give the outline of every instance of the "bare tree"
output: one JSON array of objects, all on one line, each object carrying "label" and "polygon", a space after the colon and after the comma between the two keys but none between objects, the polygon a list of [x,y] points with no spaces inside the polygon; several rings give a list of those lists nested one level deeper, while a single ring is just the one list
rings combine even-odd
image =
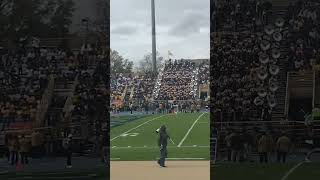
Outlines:
[{"label": "bare tree", "polygon": [[131,73],[132,71],[133,66],[133,62],[128,60],[129,59],[124,59],[117,51],[113,50],[111,50],[110,53],[111,70],[111,74],[122,73]]},{"label": "bare tree", "polygon": [[[137,68],[138,72],[145,73],[153,72],[152,71],[152,53],[147,53],[149,54],[144,55],[143,60],[142,58],[139,62],[139,64]],[[158,68],[163,61],[164,58],[161,56],[160,55],[158,51],[156,54],[156,67]]]}]

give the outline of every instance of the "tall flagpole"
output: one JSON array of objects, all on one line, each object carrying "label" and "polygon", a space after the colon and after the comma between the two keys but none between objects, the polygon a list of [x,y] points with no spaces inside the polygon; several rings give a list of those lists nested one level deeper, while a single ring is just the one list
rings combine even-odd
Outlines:
[{"label": "tall flagpole", "polygon": [[152,13],[151,11],[152,19],[152,70],[155,75],[157,73],[156,60],[156,36],[155,19],[155,0],[151,0],[151,9]]}]

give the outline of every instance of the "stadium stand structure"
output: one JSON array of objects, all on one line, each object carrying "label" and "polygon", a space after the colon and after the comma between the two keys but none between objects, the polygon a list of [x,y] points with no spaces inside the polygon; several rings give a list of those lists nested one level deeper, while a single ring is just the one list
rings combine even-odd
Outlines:
[{"label": "stadium stand structure", "polygon": [[114,111],[129,111],[132,109],[136,111],[144,109],[154,110],[159,109],[160,104],[168,104],[169,101],[172,106],[178,102],[193,102],[201,100],[203,101],[208,100],[209,92],[208,86],[209,82],[209,60],[167,60],[163,65],[159,67],[158,75],[155,78],[151,73],[141,74],[123,74],[121,73],[112,75],[111,84],[111,105]]},{"label": "stadium stand structure", "polygon": [[[259,134],[263,131],[268,132],[274,135],[281,131],[287,131],[294,140],[295,144],[303,145],[306,134],[311,130],[314,137],[320,136],[319,121],[307,120],[307,116],[313,118],[312,112],[315,108],[319,108],[319,97],[317,91],[319,87],[319,66],[320,62],[319,39],[319,1],[300,1],[289,3],[285,1],[271,1],[260,4],[254,1],[250,3],[240,3],[240,1],[218,1],[213,12],[216,31],[212,33],[211,57],[212,61],[210,69],[214,76],[212,86],[213,92],[212,99],[214,115],[212,118],[214,125],[219,131],[220,140],[218,149],[223,151],[226,146],[224,139],[230,130],[241,131],[246,131]],[[233,106],[242,101],[239,109]],[[301,108],[301,103],[308,109]],[[240,112],[241,106],[246,107]]]},{"label": "stadium stand structure", "polygon": [[[106,121],[105,114],[107,110],[106,103],[108,101],[106,88],[108,84],[106,70],[106,55],[103,51],[93,48],[78,52],[68,52],[58,48],[28,48],[23,51],[2,54],[0,75],[1,79],[1,98],[0,102],[1,116],[1,130],[7,134],[24,134],[29,137],[34,130],[38,130],[44,137],[54,137],[53,143],[57,144],[53,150],[55,152],[59,152],[61,136],[60,132],[64,132],[73,133],[78,145],[85,139],[89,139],[95,136],[97,132]],[[44,143],[49,143],[45,140]]]}]

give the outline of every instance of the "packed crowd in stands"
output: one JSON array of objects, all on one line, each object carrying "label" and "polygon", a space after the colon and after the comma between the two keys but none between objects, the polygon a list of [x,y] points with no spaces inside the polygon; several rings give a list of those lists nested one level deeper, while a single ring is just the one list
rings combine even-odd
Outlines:
[{"label": "packed crowd in stands", "polygon": [[98,62],[99,62],[97,66],[91,74],[89,72],[85,71],[80,72],[79,77],[79,83],[77,84],[73,98],[73,105],[72,116],[74,121],[75,119],[78,123],[82,119],[90,120],[95,115],[102,115],[97,113],[103,113],[106,109],[106,102],[108,99],[107,83],[108,83],[107,79],[107,75],[105,71],[106,68],[102,62],[103,59],[99,59]]},{"label": "packed crowd in stands", "polygon": [[[112,109],[116,112],[118,110],[123,111],[142,110],[146,111],[151,110],[163,112],[160,108],[169,109],[168,101],[177,100],[177,101],[182,100],[193,101],[197,99],[199,85],[208,85],[209,81],[209,61],[204,61],[197,64],[189,60],[168,60],[160,71],[158,76],[156,79],[151,73],[141,74],[118,74],[112,75],[111,84],[111,99]],[[179,109],[192,109],[192,103],[178,103]],[[154,104],[153,99],[158,102]]]},{"label": "packed crowd in stands", "polygon": [[216,9],[212,9],[212,15],[214,12],[214,16],[215,30],[219,31],[226,28],[226,29],[239,32],[244,28],[248,28],[246,30],[254,32],[260,28],[261,24],[267,23],[268,19],[268,14],[272,6],[269,2],[256,1],[244,0],[232,0],[228,1],[218,1],[213,7]]},{"label": "packed crowd in stands", "polygon": [[151,73],[147,74],[138,76],[135,77],[134,82],[135,85],[133,97],[132,98],[137,101],[140,102],[142,102],[150,100],[152,97],[152,93],[155,82],[154,78],[153,78]]},{"label": "packed crowd in stands", "polygon": [[300,71],[313,69],[320,65],[320,22],[320,3],[316,1],[299,1],[295,3],[291,3],[288,9],[287,14],[287,18],[290,32],[289,36],[290,52],[289,60],[290,70],[296,71]]},{"label": "packed crowd in stands", "polygon": [[141,75],[125,74],[120,73],[115,75],[111,75],[111,86],[110,84],[111,90],[111,104],[113,104],[113,109],[128,110],[132,106],[131,108],[137,109],[138,108],[145,108],[146,104],[152,97],[152,92],[154,87],[155,81],[151,73]]},{"label": "packed crowd in stands", "polygon": [[39,108],[42,96],[46,88],[51,74],[57,80],[59,79],[67,81],[67,80],[71,81],[74,80],[77,74],[87,69],[89,64],[91,64],[98,55],[92,52],[93,50],[87,52],[83,50],[81,53],[73,52],[67,52],[57,48],[28,48],[15,51],[3,51],[0,60],[0,85],[1,89],[0,104],[0,117],[3,129],[7,128],[12,122],[32,122],[36,118],[36,114]]},{"label": "packed crowd in stands", "polygon": [[[213,92],[212,102],[215,122],[232,122],[227,125],[220,123],[214,124],[220,129],[220,144],[224,158],[229,161],[259,161],[263,163],[274,162],[286,162],[288,152],[295,152],[300,150],[300,146],[309,150],[320,144],[315,142],[320,138],[307,133],[315,133],[312,128],[304,133],[297,127],[284,132],[283,126],[276,127],[271,123],[262,123],[258,120],[269,121],[288,120],[286,116],[281,119],[277,116],[273,116],[278,107],[285,104],[278,105],[277,93],[281,85],[284,90],[287,71],[308,71],[320,68],[320,2],[315,0],[291,2],[286,11],[277,7],[271,12],[272,4],[259,1],[231,0],[229,1],[219,1],[215,6],[216,10],[214,14],[215,19],[215,32],[211,34],[212,38],[210,71],[212,75],[211,88]],[[298,99],[298,104],[304,103],[304,100]],[[273,152],[278,153],[274,158]],[[255,156],[258,151],[259,157]],[[280,110],[282,116],[284,111]],[[256,122],[247,122],[252,120]],[[248,129],[242,127],[252,128]]]},{"label": "packed crowd in stands", "polygon": [[200,64],[199,69],[199,84],[208,84],[210,79],[209,80],[210,75],[209,77],[210,73],[209,68],[209,63],[204,62]]},{"label": "packed crowd in stands", "polygon": [[[264,1],[236,1],[220,1],[215,5],[216,9],[215,14],[216,32],[212,35],[214,39],[212,42],[211,57],[216,60],[212,64],[214,97],[215,111],[217,111],[217,117],[224,118],[224,120],[236,120],[243,119],[248,120],[249,116],[265,120],[271,120],[271,114],[276,108],[278,99],[276,96],[280,83],[283,87],[284,82],[278,82],[279,77],[288,72],[286,71],[301,71],[315,69],[319,69],[320,62],[319,43],[320,38],[319,15],[319,1],[298,1],[290,4],[287,10],[278,10],[272,11],[273,6],[270,2]],[[239,114],[245,115],[240,118]],[[247,95],[241,94],[242,91]],[[237,102],[241,102],[240,106]]]},{"label": "packed crowd in stands", "polygon": [[[68,81],[74,84],[78,81],[70,107],[72,120],[79,122],[83,119],[91,121],[95,118],[96,122],[87,122],[94,124],[100,120],[103,124],[107,118],[103,119],[107,111],[108,93],[107,88],[109,85],[107,70],[109,65],[104,52],[94,48],[83,48],[79,51],[67,51],[57,48],[49,48],[29,47],[11,51],[2,49],[0,59],[0,123],[2,126],[0,130],[21,130],[18,132],[10,132],[5,135],[5,139],[6,155],[13,165],[17,165],[19,160],[23,164],[28,164],[28,156],[37,157],[42,157],[49,154],[58,149],[69,152],[71,147],[67,147],[56,144],[57,146],[53,148],[53,143],[62,143],[57,139],[53,139],[53,136],[61,136],[43,131],[34,130],[34,123],[38,116],[44,105],[42,103],[43,99],[49,100],[49,96],[45,97],[49,88],[48,84],[54,79],[55,84],[51,88],[58,86],[57,82],[64,82],[60,88],[69,89]],[[60,96],[53,96],[50,106],[62,108],[66,102],[66,98],[61,101]],[[72,132],[76,137],[78,135],[67,126],[65,135],[62,137],[71,141]],[[50,123],[42,122],[39,127],[59,125],[51,119]],[[28,127],[17,125],[11,127],[12,123],[29,123]],[[33,130],[32,135],[29,133]],[[42,138],[36,138],[38,136]]]},{"label": "packed crowd in stands", "polygon": [[175,60],[173,61],[169,60],[167,64],[165,66],[163,71],[163,75],[160,84],[159,94],[157,94],[156,99],[157,100],[190,100],[195,99],[196,93],[194,87],[195,86],[197,86],[196,78],[198,74],[197,73],[198,70],[194,62],[192,62],[184,60]]},{"label": "packed crowd in stands", "polygon": [[48,82],[49,74],[54,73],[58,74],[57,61],[63,56],[62,51],[46,51],[44,50],[38,51],[31,49],[32,50],[2,53],[0,60],[0,83],[1,91],[0,110],[1,108],[0,118],[3,125],[2,129],[9,126],[10,122],[22,121],[24,122],[31,121],[35,118],[38,107],[44,91]]},{"label": "packed crowd in stands", "polygon": [[[219,113],[223,113],[224,121],[244,120],[248,120],[245,116],[249,116],[251,111],[255,108],[253,101],[257,94],[257,86],[260,82],[256,75],[258,67],[258,55],[257,57],[258,50],[257,43],[254,43],[255,39],[249,36],[242,39],[239,37],[230,40],[228,39],[223,40],[220,44],[216,46],[217,50],[212,53],[212,58],[217,60],[212,62],[212,74],[213,78],[212,85],[214,88],[214,92],[215,96],[213,97],[215,104],[214,109]],[[222,121],[218,117],[217,121]],[[221,118],[221,115],[217,116]]]},{"label": "packed crowd in stands", "polygon": [[122,95],[123,92],[126,86],[131,85],[132,80],[131,75],[132,74],[125,75],[127,74],[118,73],[120,74],[111,75],[111,83],[110,87],[111,91],[111,101],[115,100],[119,100]]}]

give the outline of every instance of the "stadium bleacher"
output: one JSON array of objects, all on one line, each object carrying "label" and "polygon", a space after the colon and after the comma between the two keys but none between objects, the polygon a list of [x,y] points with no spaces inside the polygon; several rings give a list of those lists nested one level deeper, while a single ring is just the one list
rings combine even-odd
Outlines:
[{"label": "stadium bleacher", "polygon": [[[215,31],[211,34],[211,62],[210,70],[213,74],[211,87],[213,91],[212,102],[214,124],[219,130],[220,139],[224,139],[230,130],[241,135],[244,128],[250,131],[255,129],[257,135],[266,132],[275,136],[281,131],[286,131],[297,146],[304,144],[304,136],[306,127],[312,127],[314,132],[319,132],[317,122],[312,120],[312,125],[305,123],[305,119],[317,105],[317,95],[312,94],[318,86],[317,77],[319,66],[319,41],[320,37],[319,18],[319,1],[298,1],[290,3],[286,1],[236,1],[216,1],[214,12]],[[302,101],[296,102],[294,98],[303,97],[297,93],[304,94],[309,97],[304,102],[308,110],[300,111],[298,106],[302,106]],[[219,144],[221,151],[227,146],[222,140]],[[308,85],[298,85],[303,83]]]}]

